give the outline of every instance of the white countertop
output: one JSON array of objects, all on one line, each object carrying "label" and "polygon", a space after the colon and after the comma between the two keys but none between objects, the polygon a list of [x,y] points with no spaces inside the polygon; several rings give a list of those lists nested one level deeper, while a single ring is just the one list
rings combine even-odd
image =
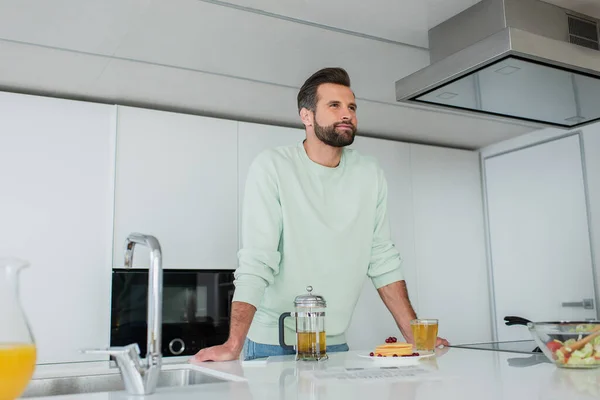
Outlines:
[{"label": "white countertop", "polygon": [[[530,399],[549,400],[560,399],[579,400],[600,398],[600,369],[586,370],[572,370],[560,369],[546,362],[524,367],[514,366],[525,364],[530,360],[545,360],[544,356],[455,348],[438,349],[436,357],[421,360],[417,366],[394,366],[393,361],[379,362],[360,357],[364,352],[332,353],[325,362],[295,362],[292,356],[270,358],[266,361],[207,363],[197,366],[185,363],[188,358],[166,359],[163,368],[191,368],[238,380],[230,382],[206,384],[181,388],[159,388],[152,396],[131,396],[124,392],[82,394],[66,396],[38,397],[39,400],[168,400],[200,399],[231,400],[291,399],[296,400],[383,399],[422,400],[459,399],[463,400]],[[38,366],[34,378],[79,374],[107,373],[108,363],[80,363],[71,365],[65,364]],[[356,379],[343,379],[352,375]],[[381,377],[382,373],[390,376]]]}]

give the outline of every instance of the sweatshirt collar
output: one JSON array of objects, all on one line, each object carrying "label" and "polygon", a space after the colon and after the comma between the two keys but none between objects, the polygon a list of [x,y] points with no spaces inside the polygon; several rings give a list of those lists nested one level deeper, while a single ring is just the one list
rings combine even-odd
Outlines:
[{"label": "sweatshirt collar", "polygon": [[309,169],[320,175],[335,175],[341,173],[344,168],[346,160],[346,151],[344,148],[342,151],[340,162],[336,167],[328,167],[317,163],[310,159],[304,147],[304,139],[298,143],[298,150],[301,157]]}]

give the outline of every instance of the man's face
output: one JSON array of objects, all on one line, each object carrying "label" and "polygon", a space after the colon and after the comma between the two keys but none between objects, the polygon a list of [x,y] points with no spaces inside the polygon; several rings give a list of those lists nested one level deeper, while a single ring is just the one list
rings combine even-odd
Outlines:
[{"label": "man's face", "polygon": [[319,86],[317,92],[317,103],[314,115],[314,130],[317,138],[326,144],[335,147],[344,147],[353,143],[357,128],[356,106],[355,97],[351,89],[346,86],[328,83]]}]

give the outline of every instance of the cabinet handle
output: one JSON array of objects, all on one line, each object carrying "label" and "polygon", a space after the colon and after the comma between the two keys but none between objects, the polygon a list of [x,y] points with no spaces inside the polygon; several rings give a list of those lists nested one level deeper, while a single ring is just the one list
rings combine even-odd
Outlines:
[{"label": "cabinet handle", "polygon": [[575,307],[587,309],[594,309],[594,303],[593,299],[589,298],[585,298],[587,299],[584,299],[580,302],[564,302],[562,303],[562,307]]}]

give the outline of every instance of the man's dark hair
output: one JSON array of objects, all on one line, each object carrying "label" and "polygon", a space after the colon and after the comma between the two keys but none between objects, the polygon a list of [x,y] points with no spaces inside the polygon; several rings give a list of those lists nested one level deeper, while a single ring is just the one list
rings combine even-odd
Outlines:
[{"label": "man's dark hair", "polygon": [[316,110],[317,98],[317,89],[321,84],[330,83],[350,87],[350,78],[347,72],[342,68],[334,67],[336,68],[325,68],[318,71],[308,78],[300,89],[297,99],[299,113],[302,108],[306,108],[314,112]]}]

